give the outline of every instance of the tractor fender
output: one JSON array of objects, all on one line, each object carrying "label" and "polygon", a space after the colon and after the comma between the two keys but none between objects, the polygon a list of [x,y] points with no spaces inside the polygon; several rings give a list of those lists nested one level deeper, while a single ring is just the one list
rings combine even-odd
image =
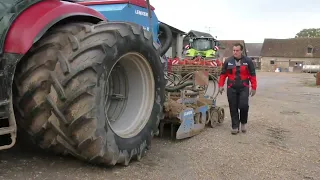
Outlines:
[{"label": "tractor fender", "polygon": [[100,13],[88,7],[79,4],[56,0],[45,0],[47,1],[42,1],[31,6],[21,13],[15,20],[12,24],[6,36],[4,44],[4,53],[25,54],[31,48],[33,44],[39,40],[45,33],[49,29],[56,24],[68,18],[72,18],[74,20],[81,19],[82,21],[93,22],[93,23],[101,21],[106,20],[104,16]]}]

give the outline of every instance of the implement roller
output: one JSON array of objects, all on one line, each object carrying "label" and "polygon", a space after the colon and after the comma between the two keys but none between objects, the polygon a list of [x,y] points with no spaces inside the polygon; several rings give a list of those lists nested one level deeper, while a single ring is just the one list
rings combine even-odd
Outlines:
[{"label": "implement roller", "polygon": [[[166,87],[166,99],[164,111],[165,116],[160,123],[160,137],[162,137],[164,132],[164,124],[170,124],[171,130],[171,138],[182,139],[194,136],[198,134],[208,125],[213,128],[222,123],[223,123],[225,117],[224,108],[216,106],[216,100],[218,95],[217,86],[217,78],[220,73],[220,66],[209,66],[205,63],[199,63],[195,64],[194,61],[187,61],[190,63],[177,63],[173,64],[169,59],[169,62],[168,83]],[[206,61],[203,58],[202,61]]]}]

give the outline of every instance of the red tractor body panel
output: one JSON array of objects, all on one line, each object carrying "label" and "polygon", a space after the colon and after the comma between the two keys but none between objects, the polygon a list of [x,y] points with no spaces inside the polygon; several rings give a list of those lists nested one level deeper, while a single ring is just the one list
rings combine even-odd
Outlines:
[{"label": "red tractor body panel", "polygon": [[77,16],[86,16],[98,18],[102,20],[106,20],[104,16],[100,13],[92,9],[82,5],[74,3],[65,2],[57,0],[46,0],[36,4],[32,6],[27,9],[17,17],[10,28],[6,38],[4,48],[4,52],[9,53],[25,54],[30,48],[36,40],[38,35],[43,33],[52,26],[60,20],[68,17]]}]

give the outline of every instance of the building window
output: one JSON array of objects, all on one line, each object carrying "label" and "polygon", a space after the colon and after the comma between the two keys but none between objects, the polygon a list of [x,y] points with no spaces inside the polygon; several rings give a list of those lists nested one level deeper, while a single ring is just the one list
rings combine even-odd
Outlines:
[{"label": "building window", "polygon": [[307,52],[308,54],[312,54],[313,52],[313,47],[312,46],[308,46],[307,48]]},{"label": "building window", "polygon": [[270,62],[271,65],[275,64],[275,62],[276,61],[272,60]]}]

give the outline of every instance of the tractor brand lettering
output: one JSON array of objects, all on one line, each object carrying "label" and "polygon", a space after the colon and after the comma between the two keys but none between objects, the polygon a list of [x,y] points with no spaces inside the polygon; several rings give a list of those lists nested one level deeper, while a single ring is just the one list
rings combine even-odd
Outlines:
[{"label": "tractor brand lettering", "polygon": [[184,116],[192,115],[194,113],[191,111],[186,111],[188,112],[184,112]]},{"label": "tractor brand lettering", "polygon": [[149,27],[147,27],[143,26],[143,29],[149,31]]},{"label": "tractor brand lettering", "polygon": [[146,16],[147,18],[148,14],[148,13],[143,11],[137,10],[135,10],[135,14],[143,16]]}]

